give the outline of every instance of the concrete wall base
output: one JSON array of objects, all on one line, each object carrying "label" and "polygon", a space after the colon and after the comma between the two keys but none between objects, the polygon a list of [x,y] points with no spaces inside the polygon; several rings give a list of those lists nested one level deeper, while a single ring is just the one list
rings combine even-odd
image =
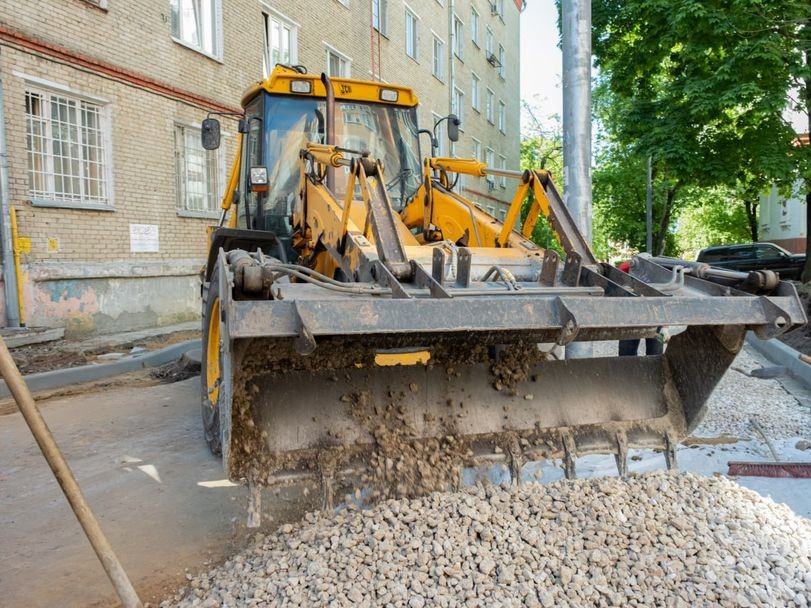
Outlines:
[{"label": "concrete wall base", "polygon": [[811,366],[803,362],[799,359],[799,354],[796,350],[776,339],[768,340],[761,340],[755,336],[753,332],[747,332],[746,342],[761,354],[777,365],[785,366],[789,373],[802,384],[807,388],[811,390]]}]

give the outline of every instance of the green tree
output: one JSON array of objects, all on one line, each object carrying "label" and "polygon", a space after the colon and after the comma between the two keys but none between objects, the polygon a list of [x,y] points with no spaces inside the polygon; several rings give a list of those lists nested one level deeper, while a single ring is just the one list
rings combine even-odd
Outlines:
[{"label": "green tree", "polygon": [[[806,149],[795,145],[796,134],[782,114],[790,105],[811,109],[811,87],[805,54],[811,45],[809,0],[596,0],[593,4],[593,49],[601,80],[595,97],[599,116],[613,146],[627,148],[623,153],[637,161],[653,157],[658,199],[656,253],[665,251],[668,231],[686,205],[682,199],[695,188],[723,186],[736,190],[747,204],[751,238],[756,238],[756,195],[773,182],[787,190],[798,177],[809,178]],[[792,101],[792,91],[802,91],[800,102]]]}]

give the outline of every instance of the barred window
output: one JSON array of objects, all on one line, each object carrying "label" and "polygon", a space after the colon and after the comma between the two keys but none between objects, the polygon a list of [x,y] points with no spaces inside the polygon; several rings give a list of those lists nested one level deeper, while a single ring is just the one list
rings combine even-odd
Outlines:
[{"label": "barred window", "polygon": [[201,129],[177,124],[175,130],[176,181],[177,210],[181,213],[185,212],[205,214],[217,213],[217,198],[220,192],[220,164],[217,150],[206,150],[201,146]]},{"label": "barred window", "polygon": [[103,106],[61,94],[42,91],[29,90],[25,92],[26,135],[29,187],[30,196],[36,202],[53,202],[74,205],[109,205],[109,175],[104,133]]}]

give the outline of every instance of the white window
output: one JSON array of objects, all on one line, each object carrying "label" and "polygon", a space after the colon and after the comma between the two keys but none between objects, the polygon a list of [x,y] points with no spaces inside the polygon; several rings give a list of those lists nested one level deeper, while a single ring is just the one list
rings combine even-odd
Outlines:
[{"label": "white window", "polygon": [[[460,121],[463,121],[464,113],[464,94],[462,90],[457,87],[454,87],[453,101],[452,106],[452,113],[456,114]],[[459,128],[463,128],[463,123]]]},{"label": "white window", "polygon": [[489,204],[486,208],[488,214],[494,217],[495,217],[495,207],[490,205]]},{"label": "white window", "polygon": [[175,124],[176,200],[178,213],[202,214],[216,214],[218,206],[218,197],[221,193],[220,164],[218,150],[206,150],[202,147],[200,129],[179,124]]},{"label": "white window", "polygon": [[[446,152],[448,148],[448,141],[446,127],[447,121],[442,121],[433,132],[436,134],[438,146],[436,154],[440,157],[446,156]],[[432,112],[432,129],[442,117],[438,114]]]},{"label": "white window", "polygon": [[494,155],[494,150],[491,148],[487,148],[486,151],[485,164],[490,168],[495,168]]},{"label": "white window", "polygon": [[388,0],[372,0],[372,22],[373,28],[383,35],[388,37]]},{"label": "white window", "polygon": [[470,22],[471,26],[471,40],[478,48],[479,44],[479,15],[475,8],[471,8],[471,18]]},{"label": "white window", "polygon": [[493,54],[493,50],[494,38],[492,29],[488,26],[486,29],[485,40],[485,50],[488,57]]},{"label": "white window", "polygon": [[107,9],[108,7],[108,0],[85,0],[88,2],[103,9]]},{"label": "white window", "polygon": [[486,91],[486,95],[485,108],[486,119],[492,124],[494,123],[494,95],[493,91],[488,88]]},{"label": "white window", "polygon": [[217,58],[221,56],[220,44],[222,25],[222,20],[220,0],[170,0],[171,18],[171,32],[174,39],[205,54]]},{"label": "white window", "polygon": [[472,137],[472,157],[477,160],[482,160],[481,155],[481,150],[482,150],[480,141]]},{"label": "white window", "polygon": [[478,112],[480,111],[480,80],[478,76],[474,73],[472,73],[471,88],[471,102],[472,108]]},{"label": "white window", "polygon": [[417,59],[418,39],[418,20],[415,14],[408,9],[405,10],[405,49],[408,56],[416,60]]},{"label": "white window", "polygon": [[28,165],[29,192],[34,204],[93,208],[111,206],[111,186],[109,124],[107,113],[103,105],[62,94],[30,89],[25,92],[26,142]]},{"label": "white window", "polygon": [[331,77],[345,78],[349,78],[351,74],[351,60],[346,56],[331,47],[327,46],[326,51],[326,55],[327,75]]},{"label": "white window", "polygon": [[503,45],[499,44],[498,47],[498,68],[497,68],[500,79],[504,79],[505,75],[505,50]]},{"label": "white window", "polygon": [[298,62],[297,45],[298,25],[276,13],[264,14],[265,26],[264,57],[264,71],[266,78],[271,73],[276,64],[294,65]]},{"label": "white window", "polygon": [[453,42],[454,46],[454,54],[460,59],[464,59],[464,41],[465,39],[463,22],[459,18],[458,16],[454,15],[453,20],[453,34],[454,38]]},{"label": "white window", "polygon": [[498,211],[498,218],[502,223],[506,220],[507,210],[501,207]]},{"label": "white window", "polygon": [[434,76],[441,80],[444,78],[444,42],[434,34],[433,37],[433,65],[432,72]]},{"label": "white window", "polygon": [[504,134],[506,130],[505,119],[505,103],[499,99],[498,108],[497,122],[499,130]]},{"label": "white window", "polygon": [[[499,155],[499,166],[498,164],[499,169],[506,170],[506,159],[503,155]],[[499,180],[501,188],[507,188],[507,178],[504,176],[500,176]]]}]

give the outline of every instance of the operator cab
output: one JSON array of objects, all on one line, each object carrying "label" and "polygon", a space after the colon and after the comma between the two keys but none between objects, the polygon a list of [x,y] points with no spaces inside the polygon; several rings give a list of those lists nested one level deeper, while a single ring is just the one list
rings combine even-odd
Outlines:
[{"label": "operator cab", "polygon": [[[243,139],[236,226],[245,229],[271,231],[286,243],[290,259],[297,257],[288,244],[293,231],[292,219],[301,181],[299,153],[309,142],[325,143],[326,123],[326,93],[319,77],[285,66],[277,66],[269,79],[248,89],[243,97],[244,119],[240,122]],[[385,168],[389,197],[395,209],[401,210],[421,186],[421,159],[419,145],[416,97],[410,89],[385,84],[335,78],[333,82],[335,90],[335,145],[380,160]],[[331,188],[337,200],[344,200],[349,168],[343,167],[335,170],[335,185]],[[266,185],[251,184],[252,169],[266,168]]]}]

